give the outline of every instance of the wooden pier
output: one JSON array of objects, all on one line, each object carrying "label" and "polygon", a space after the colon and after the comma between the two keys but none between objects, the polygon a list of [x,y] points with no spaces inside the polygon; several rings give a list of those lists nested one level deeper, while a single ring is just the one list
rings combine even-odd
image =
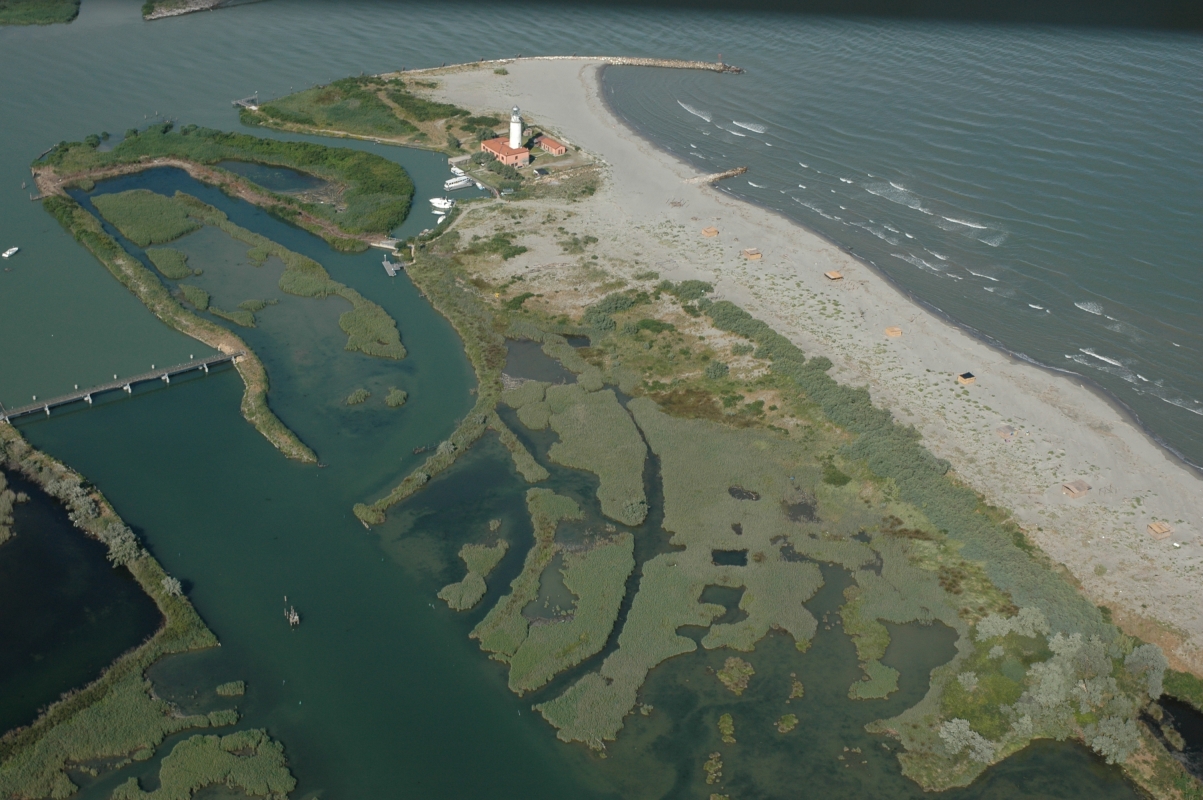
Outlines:
[{"label": "wooden pier", "polygon": [[0,406],[0,422],[9,422],[19,417],[35,413],[44,413],[49,416],[53,408],[81,401],[92,404],[93,396],[111,391],[122,390],[132,394],[133,385],[154,380],[161,380],[169,384],[171,377],[190,371],[201,370],[207,373],[211,366],[233,361],[246,354],[243,350],[230,354],[220,354],[183,363],[167,368],[157,369],[127,378],[121,378],[99,385],[80,390],[43,401],[39,401],[11,410],[7,410]]},{"label": "wooden pier", "polygon": [[240,108],[246,108],[252,110],[257,110],[259,106],[258,91],[254,95],[241,99],[232,101],[233,105]]}]

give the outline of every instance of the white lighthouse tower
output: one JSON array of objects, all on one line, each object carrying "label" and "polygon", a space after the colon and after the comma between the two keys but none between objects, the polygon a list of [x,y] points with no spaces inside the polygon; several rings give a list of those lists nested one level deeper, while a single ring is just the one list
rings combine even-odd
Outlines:
[{"label": "white lighthouse tower", "polygon": [[519,109],[516,105],[513,109],[509,126],[509,137],[508,144],[511,149],[519,149],[522,145],[523,123]]}]

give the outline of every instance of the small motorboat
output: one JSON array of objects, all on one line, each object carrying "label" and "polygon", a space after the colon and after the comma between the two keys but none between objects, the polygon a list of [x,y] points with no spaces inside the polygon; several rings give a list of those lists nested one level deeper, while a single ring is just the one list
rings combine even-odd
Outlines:
[{"label": "small motorboat", "polygon": [[8,258],[15,254],[19,251],[19,247],[14,246],[6,250],[0,255],[4,258]]},{"label": "small motorboat", "polygon": [[458,176],[445,181],[444,186],[444,191],[453,191],[466,188],[474,184],[474,180],[466,176]]},{"label": "small motorboat", "polygon": [[436,225],[441,223],[446,219],[446,215],[442,215],[438,217],[436,221]]},{"label": "small motorboat", "polygon": [[445,197],[440,198],[430,198],[429,201],[434,208],[443,211],[447,211],[454,207],[455,203],[455,200]]}]

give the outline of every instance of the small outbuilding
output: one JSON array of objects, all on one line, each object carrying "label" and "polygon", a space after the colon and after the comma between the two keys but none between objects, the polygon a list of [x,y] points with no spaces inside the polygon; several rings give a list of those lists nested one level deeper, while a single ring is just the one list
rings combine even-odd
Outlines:
[{"label": "small outbuilding", "polygon": [[556,156],[560,156],[566,154],[568,148],[564,144],[546,135],[540,135],[534,139],[534,144],[551,155]]},{"label": "small outbuilding", "polygon": [[1163,540],[1170,537],[1174,530],[1166,523],[1159,521],[1152,521],[1147,526],[1147,531],[1155,540]]},{"label": "small outbuilding", "polygon": [[830,280],[834,281],[838,281],[843,279],[843,275],[838,271],[832,270],[824,273],[824,276]]},{"label": "small outbuilding", "polygon": [[762,253],[756,248],[745,248],[742,252],[743,256],[748,260],[760,260],[762,257]]},{"label": "small outbuilding", "polygon": [[995,433],[1005,441],[1009,441],[1016,435],[1016,429],[1010,425],[1002,425],[996,429]]},{"label": "small outbuilding", "polygon": [[1062,492],[1072,499],[1076,499],[1085,496],[1091,488],[1085,481],[1079,479],[1062,484]]},{"label": "small outbuilding", "polygon": [[709,226],[702,230],[702,236],[707,238],[711,238],[716,237],[719,233],[719,229],[713,226]]},{"label": "small outbuilding", "polygon": [[902,331],[901,327],[897,326],[890,326],[885,329],[885,336],[892,338],[897,338],[902,336]]},{"label": "small outbuilding", "polygon": [[957,378],[958,383],[962,385],[970,385],[976,382],[976,377],[970,372],[965,372],[958,375]]}]

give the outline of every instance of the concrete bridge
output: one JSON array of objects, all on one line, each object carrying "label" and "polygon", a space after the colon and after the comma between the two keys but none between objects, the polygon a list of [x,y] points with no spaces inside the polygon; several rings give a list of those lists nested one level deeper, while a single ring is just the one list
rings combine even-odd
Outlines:
[{"label": "concrete bridge", "polygon": [[168,384],[172,376],[195,370],[202,370],[207,373],[211,366],[233,361],[246,354],[244,350],[229,354],[220,354],[187,362],[166,368],[156,369],[137,375],[126,378],[116,378],[109,382],[42,401],[37,401],[8,411],[0,404],[0,422],[8,422],[25,415],[42,412],[49,416],[53,408],[83,400],[91,406],[94,396],[108,391],[123,390],[130,394],[134,385],[153,380],[161,380]]}]

